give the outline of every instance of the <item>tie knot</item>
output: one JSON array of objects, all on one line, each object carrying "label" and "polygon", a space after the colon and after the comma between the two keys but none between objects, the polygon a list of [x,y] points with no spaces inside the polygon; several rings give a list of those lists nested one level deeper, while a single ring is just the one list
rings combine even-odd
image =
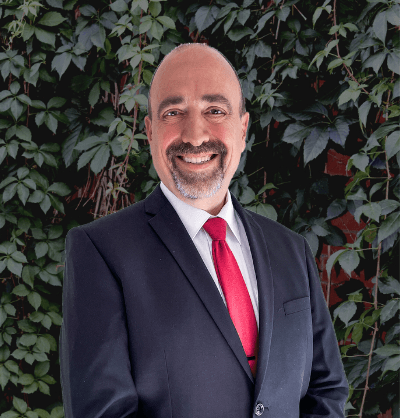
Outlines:
[{"label": "tie knot", "polygon": [[216,218],[210,218],[204,223],[203,227],[213,240],[225,240],[226,238],[226,221],[223,219],[219,217],[214,217]]}]

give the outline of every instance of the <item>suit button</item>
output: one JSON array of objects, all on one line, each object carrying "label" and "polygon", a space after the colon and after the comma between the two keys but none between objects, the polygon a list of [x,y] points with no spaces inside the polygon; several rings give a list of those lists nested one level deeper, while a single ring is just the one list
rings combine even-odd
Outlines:
[{"label": "suit button", "polygon": [[264,410],[264,405],[261,403],[257,403],[256,407],[255,408],[255,415],[260,416],[263,414]]}]

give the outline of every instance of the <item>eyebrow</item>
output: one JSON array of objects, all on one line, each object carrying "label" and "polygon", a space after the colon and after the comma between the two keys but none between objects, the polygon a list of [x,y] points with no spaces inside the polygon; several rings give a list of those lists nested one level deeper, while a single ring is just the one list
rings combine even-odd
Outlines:
[{"label": "eyebrow", "polygon": [[[224,95],[220,94],[206,94],[201,97],[201,101],[204,101],[210,103],[220,103],[226,105],[230,114],[232,114],[232,106],[230,102]],[[184,100],[183,96],[169,96],[162,100],[158,108],[157,115],[160,120],[161,113],[164,109],[171,105],[182,104]]]}]

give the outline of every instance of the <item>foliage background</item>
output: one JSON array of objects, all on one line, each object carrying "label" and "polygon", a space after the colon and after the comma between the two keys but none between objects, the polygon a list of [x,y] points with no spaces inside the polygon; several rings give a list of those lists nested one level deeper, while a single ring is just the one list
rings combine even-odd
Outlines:
[{"label": "foliage background", "polygon": [[[205,42],[221,51],[238,70],[251,119],[246,148],[229,189],[245,207],[272,218],[307,237],[318,262],[328,249],[328,258],[320,277],[327,277],[326,293],[351,390],[346,407],[347,416],[377,416],[393,407],[393,416],[398,417],[400,352],[398,319],[400,286],[398,279],[400,131],[399,127],[400,9],[399,0],[253,1],[208,0],[189,4],[181,0],[164,1],[150,0],[86,0],[1,0],[0,110],[0,417],[63,417],[58,354],[58,339],[62,316],[61,303],[65,236],[69,229],[125,207],[146,197],[159,181],[151,161],[144,125],[149,84],[157,64],[173,47],[184,42]],[[329,176],[324,168],[332,151],[346,160],[348,176]],[[352,216],[359,226],[356,239],[351,239],[333,222],[345,214]],[[345,274],[346,282],[334,289],[331,277]]]}]

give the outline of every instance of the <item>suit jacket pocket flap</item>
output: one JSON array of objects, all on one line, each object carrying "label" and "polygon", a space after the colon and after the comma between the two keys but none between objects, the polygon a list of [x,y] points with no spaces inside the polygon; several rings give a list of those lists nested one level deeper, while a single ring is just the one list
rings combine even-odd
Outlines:
[{"label": "suit jacket pocket flap", "polygon": [[307,297],[304,297],[286,302],[283,304],[285,313],[285,315],[293,314],[293,313],[301,311],[310,308],[310,300],[309,296],[305,296]]}]

